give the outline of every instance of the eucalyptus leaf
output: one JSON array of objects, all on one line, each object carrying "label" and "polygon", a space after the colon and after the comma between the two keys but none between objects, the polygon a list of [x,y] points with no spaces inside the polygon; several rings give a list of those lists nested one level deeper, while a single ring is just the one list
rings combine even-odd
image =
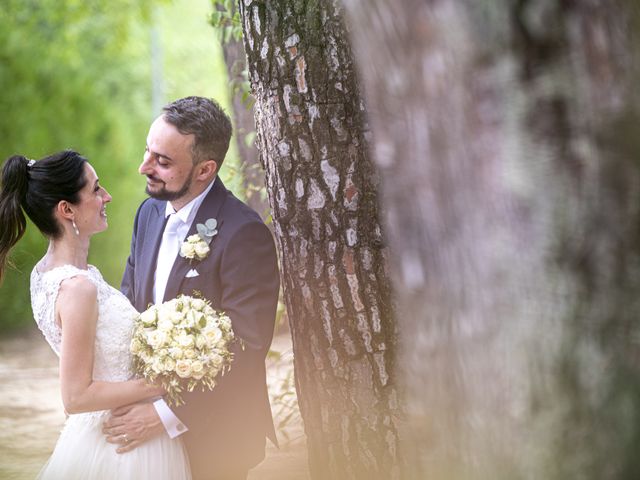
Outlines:
[{"label": "eucalyptus leaf", "polygon": [[206,227],[211,230],[215,230],[217,226],[217,220],[213,218],[206,220],[205,225]]}]

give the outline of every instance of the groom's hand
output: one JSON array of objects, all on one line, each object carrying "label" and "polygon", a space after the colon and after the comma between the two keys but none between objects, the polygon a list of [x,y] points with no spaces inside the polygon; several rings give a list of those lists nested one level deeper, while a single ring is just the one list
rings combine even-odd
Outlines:
[{"label": "groom's hand", "polygon": [[166,433],[164,427],[152,403],[138,403],[117,408],[111,411],[111,416],[103,425],[103,432],[106,436],[107,442],[120,445],[116,453],[124,453],[133,450],[146,441],[160,434]]}]

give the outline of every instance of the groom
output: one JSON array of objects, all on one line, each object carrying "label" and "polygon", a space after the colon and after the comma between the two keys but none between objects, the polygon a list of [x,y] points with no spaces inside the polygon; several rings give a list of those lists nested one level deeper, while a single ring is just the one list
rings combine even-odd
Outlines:
[{"label": "groom", "polygon": [[[235,335],[244,341],[244,349],[236,345],[231,370],[221,378],[213,391],[184,393],[185,405],[170,409],[163,400],[124,407],[115,411],[103,428],[109,442],[120,444],[118,452],[127,452],[158,434],[183,435],[194,479],[246,479],[248,470],[263,459],[266,437],[276,442],[266,384],[265,359],[272,338],[279,287],[279,279],[275,249],[271,234],[258,215],[227,190],[217,175],[228,148],[232,131],[229,118],[214,101],[199,97],[186,97],[168,105],[150,127],[143,161],[138,171],[147,177],[146,193],[151,197],[142,203],[135,218],[130,254],[120,289],[140,312],[151,303],[161,303],[182,294],[191,295],[199,291],[216,310],[225,312],[231,319]],[[178,255],[180,244],[187,236],[197,233],[196,226],[210,219],[216,219],[218,234],[211,239],[209,256],[200,261],[191,261]]]}]

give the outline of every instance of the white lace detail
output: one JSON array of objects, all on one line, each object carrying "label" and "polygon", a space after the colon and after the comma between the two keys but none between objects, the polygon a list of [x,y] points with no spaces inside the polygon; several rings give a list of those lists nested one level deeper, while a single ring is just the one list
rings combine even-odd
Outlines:
[{"label": "white lace detail", "polygon": [[131,356],[129,348],[134,318],[137,312],[126,297],[120,292],[106,283],[99,271],[94,266],[89,266],[88,270],[82,270],[70,265],[65,265],[40,274],[35,267],[31,275],[31,301],[35,320],[54,352],[59,356],[61,344],[61,328],[55,323],[55,306],[61,281],[80,275],[86,276],[97,286],[98,314],[94,355],[93,380],[115,382],[131,379]]}]

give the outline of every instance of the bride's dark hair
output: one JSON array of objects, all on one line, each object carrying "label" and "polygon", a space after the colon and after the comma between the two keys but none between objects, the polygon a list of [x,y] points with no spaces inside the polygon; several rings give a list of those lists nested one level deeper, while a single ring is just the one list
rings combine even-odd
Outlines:
[{"label": "bride's dark hair", "polygon": [[7,159],[2,170],[2,186],[0,192],[0,261],[0,283],[4,275],[7,256],[10,250],[24,234],[26,227],[25,213],[44,235],[51,238],[58,238],[64,232],[53,216],[55,207],[62,199],[76,205],[79,200],[79,192],[87,182],[84,172],[84,164],[88,161],[75,151],[67,150],[53,154],[35,162],[17,154]]}]

